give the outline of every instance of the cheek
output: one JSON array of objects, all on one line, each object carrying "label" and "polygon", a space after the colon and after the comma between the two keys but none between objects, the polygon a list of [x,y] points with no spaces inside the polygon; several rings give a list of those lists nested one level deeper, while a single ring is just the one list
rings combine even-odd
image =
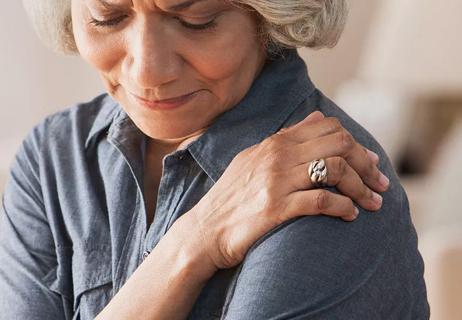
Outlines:
[{"label": "cheek", "polygon": [[88,63],[100,72],[105,73],[111,72],[121,59],[122,55],[122,50],[120,50],[121,45],[112,37],[110,42],[107,37],[95,36],[90,32],[82,34],[80,39],[76,41],[81,57]]},{"label": "cheek", "polygon": [[109,37],[98,33],[93,30],[91,26],[86,23],[89,19],[82,10],[81,8],[73,8],[73,14],[72,18],[73,24],[73,31],[75,40],[80,56],[88,63],[98,71],[102,73],[109,73],[118,63],[123,55],[122,45],[123,43],[122,38],[116,35],[112,35]]},{"label": "cheek", "polygon": [[184,43],[188,43],[188,46],[195,50],[183,50],[189,54],[185,57],[193,67],[204,77],[210,80],[220,80],[240,77],[251,74],[257,67],[262,58],[263,52],[259,40],[256,35],[256,27],[252,20],[247,17],[243,16],[238,19],[234,17],[230,17],[230,23],[224,22],[225,26],[219,29],[217,33],[199,46],[185,39]]},{"label": "cheek", "polygon": [[223,44],[215,44],[214,49],[204,50],[199,56],[196,52],[196,57],[189,60],[196,63],[191,63],[200,73],[201,75],[210,80],[219,80],[231,77],[235,74],[245,59],[244,51],[241,46],[239,50],[230,50],[230,48],[236,48],[234,41],[230,41],[223,38]]},{"label": "cheek", "polygon": [[262,59],[262,55],[255,40],[251,37],[244,39],[233,34],[228,37],[222,37],[220,43],[212,49],[210,49],[203,53],[200,65],[193,65],[196,70],[208,85],[208,87],[218,99],[223,108],[227,109],[240,101],[248,91],[254,80]]}]

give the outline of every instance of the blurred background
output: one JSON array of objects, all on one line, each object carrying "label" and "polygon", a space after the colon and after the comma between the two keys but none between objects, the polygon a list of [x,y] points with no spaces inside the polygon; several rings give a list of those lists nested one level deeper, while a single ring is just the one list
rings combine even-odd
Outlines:
[{"label": "blurred background", "polygon": [[[374,135],[386,150],[402,180],[409,197],[413,219],[419,236],[419,246],[426,264],[425,275],[433,319],[462,319],[462,213],[457,199],[462,199],[462,6],[462,0],[433,1],[429,0],[349,0],[350,14],[346,29],[336,48],[316,51],[299,50],[307,63],[311,77],[317,86]],[[0,22],[0,97],[2,104],[0,111],[0,193],[3,189],[11,161],[21,141],[29,130],[47,115],[77,102],[85,101],[102,92],[103,88],[97,75],[77,57],[57,56],[40,43],[28,21],[19,1],[8,1],[3,4],[4,13]]]}]

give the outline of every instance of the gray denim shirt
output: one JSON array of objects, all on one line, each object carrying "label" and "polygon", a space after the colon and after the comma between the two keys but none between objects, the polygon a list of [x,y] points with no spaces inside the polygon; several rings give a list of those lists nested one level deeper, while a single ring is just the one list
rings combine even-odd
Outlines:
[{"label": "gray denim shirt", "polygon": [[288,50],[285,57],[268,63],[245,97],[238,105],[219,116],[203,135],[182,150],[177,150],[164,157],[154,222],[147,227],[144,198],[152,196],[143,192],[143,157],[146,138],[116,102],[104,93],[88,103],[81,103],[47,118],[34,128],[23,142],[11,167],[11,175],[4,194],[0,232],[0,319],[93,319],[127,280],[143,259],[143,252],[152,250],[178,217],[193,207],[220,177],[231,161],[241,150],[260,142],[280,129],[298,122],[315,110],[338,118],[359,142],[380,155],[380,168],[391,180],[390,189],[384,193],[384,204],[379,213],[371,213],[361,210],[359,218],[351,224],[329,216],[299,217],[288,221],[267,233],[251,247],[243,262],[234,268],[218,271],[204,288],[189,315],[190,319],[428,319],[429,311],[423,274],[423,262],[417,248],[417,237],[409,212],[407,197],[385,153],[372,136],[314,87],[308,76],[305,64],[295,50]]}]

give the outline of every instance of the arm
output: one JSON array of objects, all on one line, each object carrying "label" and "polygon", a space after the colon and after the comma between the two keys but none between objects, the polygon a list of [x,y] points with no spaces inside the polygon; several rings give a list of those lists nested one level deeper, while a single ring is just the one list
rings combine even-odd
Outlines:
[{"label": "arm", "polygon": [[243,263],[233,289],[227,299],[222,318],[227,320],[252,319],[427,319],[429,313],[423,277],[423,261],[417,249],[417,239],[410,217],[404,191],[400,192],[399,182],[395,180],[391,191],[384,194],[384,205],[379,214],[369,214],[362,212],[353,223],[346,224],[329,217],[319,216],[296,219],[269,233],[251,248]]},{"label": "arm", "polygon": [[65,319],[71,317],[72,307],[71,294],[62,287],[56,286],[57,280],[57,267],[56,250],[45,212],[39,180],[38,157],[38,132],[36,129],[22,145],[11,168],[11,176],[4,193],[0,225],[0,314],[2,319]]},{"label": "arm", "polygon": [[217,270],[204,253],[198,250],[202,245],[193,239],[201,239],[193,234],[195,220],[192,214],[184,213],[172,226],[155,248],[133,274],[96,319],[185,319],[196,300],[202,288]]},{"label": "arm", "polygon": [[[40,181],[39,157],[40,151],[39,133],[36,129],[26,140],[17,155],[11,170],[11,178],[6,188],[1,212],[0,233],[0,314],[2,319],[48,319],[52,320],[71,319],[73,315],[73,295],[72,288],[61,283],[57,258],[57,250],[47,217]],[[178,220],[127,282],[100,314],[97,319],[181,319],[185,318],[198,296],[202,287],[216,270],[207,263],[207,257],[201,257],[200,244],[193,242],[194,225],[193,216],[186,214]]]}]

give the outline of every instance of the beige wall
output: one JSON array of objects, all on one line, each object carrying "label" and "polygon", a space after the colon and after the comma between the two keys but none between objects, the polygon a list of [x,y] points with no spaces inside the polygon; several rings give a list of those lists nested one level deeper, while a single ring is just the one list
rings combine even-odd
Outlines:
[{"label": "beige wall", "polygon": [[336,47],[332,49],[312,50],[305,49],[300,52],[307,62],[309,72],[312,79],[315,83],[323,92],[329,96],[334,96],[336,89],[345,81],[351,78],[357,74],[358,68],[366,42],[371,23],[374,22],[376,13],[383,0],[376,0],[372,1],[364,0],[348,0],[349,8],[349,18],[343,34],[339,42]]},{"label": "beige wall", "polygon": [[31,128],[46,115],[68,105],[95,95],[101,88],[97,75],[76,57],[66,57],[56,56],[40,43],[28,22],[19,0],[14,1],[4,1],[2,5],[2,18],[0,22],[0,98],[2,104],[0,108],[0,191],[3,184],[2,177],[10,162],[12,156],[23,137]]}]

